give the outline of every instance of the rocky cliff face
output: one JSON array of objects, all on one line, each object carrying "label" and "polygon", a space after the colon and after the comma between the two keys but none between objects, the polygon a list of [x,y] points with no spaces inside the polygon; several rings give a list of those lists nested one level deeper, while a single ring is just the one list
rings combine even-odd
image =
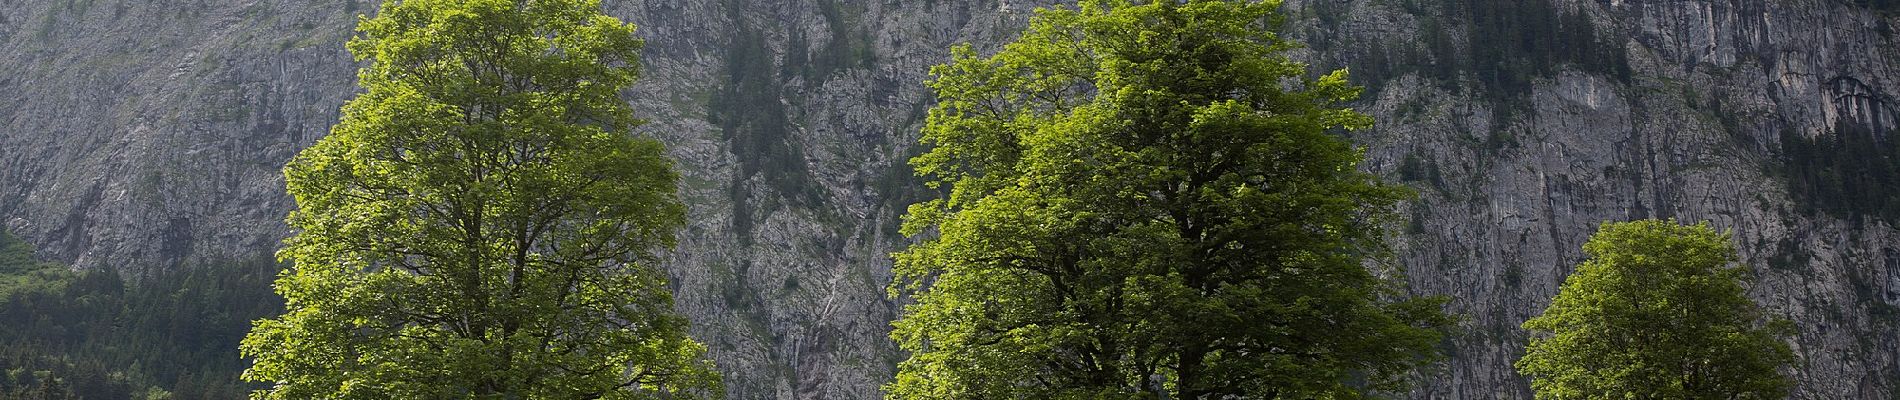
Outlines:
[{"label": "rocky cliff face", "polygon": [[[1469,316],[1465,334],[1451,341],[1453,361],[1418,394],[1452,398],[1529,398],[1524,385],[1507,366],[1518,357],[1526,334],[1515,326],[1543,308],[1563,278],[1582,257],[1579,246],[1601,221],[1653,217],[1707,220],[1730,231],[1758,279],[1750,294],[1800,326],[1795,342],[1803,364],[1792,372],[1801,383],[1795,398],[1892,398],[1898,391],[1896,304],[1900,303],[1900,240],[1890,220],[1806,213],[1788,192],[1780,150],[1782,137],[1823,137],[1850,126],[1881,133],[1892,119],[1896,53],[1890,14],[1833,1],[1588,1],[1555,3],[1556,10],[1580,13],[1600,33],[1597,39],[1624,51],[1630,75],[1588,73],[1574,64],[1558,66],[1512,91],[1478,90],[1483,73],[1455,76],[1450,86],[1426,73],[1399,73],[1379,84],[1366,105],[1384,124],[1357,139],[1369,149],[1372,170],[1390,170],[1421,189],[1400,257],[1417,292],[1453,295],[1453,307]],[[1338,8],[1350,15],[1334,26],[1310,22],[1300,31],[1330,39],[1327,48],[1378,49],[1378,44],[1432,36],[1418,29],[1444,14],[1406,12],[1398,6],[1358,1]],[[1452,49],[1514,45],[1505,37],[1452,37]],[[1322,54],[1318,58],[1353,63],[1350,57]]]},{"label": "rocky cliff face", "polygon": [[[1379,128],[1353,135],[1368,151],[1367,168],[1420,188],[1398,254],[1415,292],[1453,296],[1452,308],[1469,316],[1462,333],[1445,344],[1452,357],[1410,396],[1421,398],[1528,398],[1527,385],[1510,369],[1526,336],[1515,326],[1541,309],[1582,255],[1578,247],[1601,221],[1651,217],[1709,220],[1733,232],[1746,261],[1759,272],[1751,294],[1799,325],[1798,398],[1892,398],[1900,388],[1900,229],[1872,215],[1815,213],[1788,190],[1781,143],[1787,137],[1824,138],[1850,126],[1883,135],[1897,125],[1896,15],[1846,0],[1539,0],[1290,0],[1288,30],[1314,46],[1299,55],[1322,67],[1351,66],[1370,88],[1361,107],[1381,120]],[[920,82],[955,42],[990,48],[1009,38],[1041,1],[608,0],[609,12],[640,25],[647,40],[648,79],[629,98],[652,122],[641,133],[662,138],[680,162],[691,221],[669,263],[680,304],[726,374],[732,398],[873,398],[901,356],[884,337],[897,306],[884,296],[890,253],[905,242],[893,231],[904,204],[925,196],[904,166],[930,95]],[[270,251],[287,232],[280,220],[290,208],[277,170],[290,156],[328,131],[340,104],[354,93],[354,60],[341,48],[357,13],[373,12],[373,2],[54,0],[0,2],[0,223],[38,244],[46,256],[88,268],[163,269],[205,259],[252,257]]]}]

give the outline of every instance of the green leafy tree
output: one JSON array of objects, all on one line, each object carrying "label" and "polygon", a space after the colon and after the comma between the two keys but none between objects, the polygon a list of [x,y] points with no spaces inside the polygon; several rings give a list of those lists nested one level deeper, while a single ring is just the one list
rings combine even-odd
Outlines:
[{"label": "green leafy tree", "polygon": [[1739,265],[1729,238],[1704,224],[1685,226],[1674,221],[1644,220],[1604,224],[1583,248],[1591,256],[1565,282],[1545,313],[1522,324],[1535,333],[1516,369],[1531,378],[1537,399],[1777,399],[1786,397],[1790,382],[1776,370],[1792,362],[1793,354],[1782,338],[1790,328],[1785,320],[1761,323],[1766,318],[1741,285],[1750,272]]},{"label": "green leafy tree", "polygon": [[0,228],[0,274],[13,274],[34,269],[41,263],[36,259],[33,246],[25,241],[19,239],[3,228]]},{"label": "green leafy tree", "polygon": [[375,18],[364,18],[348,48],[359,58],[373,61],[358,74],[364,92],[348,103],[331,134],[297,156],[284,170],[288,187],[299,208],[287,218],[296,231],[279,255],[295,264],[275,285],[288,303],[284,316],[259,321],[241,346],[243,354],[256,359],[244,378],[273,384],[253,397],[267,399],[495,398],[532,399],[693,397],[716,393],[717,377],[675,310],[655,252],[671,245],[684,211],[675,194],[676,175],[659,142],[629,135],[640,122],[618,95],[637,79],[639,41],[632,26],[601,13],[598,0],[389,0]]},{"label": "green leafy tree", "polygon": [[1285,57],[1295,45],[1274,34],[1277,2],[1092,0],[1074,9],[1039,9],[1021,38],[986,58],[964,45],[953,49],[954,60],[931,71],[940,102],[930,111],[922,141],[934,147],[911,163],[934,186],[951,185],[947,197],[912,206],[904,229],[909,236],[935,228],[938,234],[897,254],[892,296],[911,295],[892,336],[910,355],[886,389],[890,398],[1351,398],[1400,384],[1398,377],[1436,357],[1435,347],[1449,322],[1438,299],[1404,299],[1395,268],[1377,267],[1392,206],[1408,192],[1355,169],[1362,153],[1330,130],[1367,128],[1371,119],[1338,105],[1359,95],[1343,70],[1308,80],[1306,66]]}]

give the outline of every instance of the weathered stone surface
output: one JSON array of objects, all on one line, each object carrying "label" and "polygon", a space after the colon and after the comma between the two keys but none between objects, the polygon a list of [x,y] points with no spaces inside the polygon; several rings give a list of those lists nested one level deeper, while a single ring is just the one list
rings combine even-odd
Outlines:
[{"label": "weathered stone surface", "polygon": [[[1465,333],[1447,342],[1453,357],[1412,395],[1421,398],[1528,398],[1527,385],[1510,369],[1526,337],[1515,325],[1539,311],[1582,255],[1578,247],[1601,221],[1649,217],[1707,220],[1730,230],[1759,277],[1750,293],[1799,325],[1799,398],[1889,398],[1900,390],[1900,234],[1890,222],[1802,214],[1775,173],[1781,131],[1823,136],[1840,123],[1896,126],[1896,17],[1837,0],[1558,0],[1560,8],[1582,12],[1611,42],[1628,50],[1632,75],[1629,81],[1559,65],[1523,93],[1494,93],[1410,72],[1373,83],[1361,107],[1381,120],[1379,128],[1353,135],[1368,151],[1368,167],[1421,188],[1398,248],[1415,292],[1453,296],[1452,308],[1468,316]],[[629,97],[679,161],[691,219],[669,264],[680,306],[727,375],[731,398],[873,398],[901,356],[885,337],[897,306],[884,296],[898,213],[920,194],[903,166],[930,95],[920,82],[956,42],[991,48],[1010,37],[1031,10],[1050,1],[609,0],[609,12],[638,24],[647,40],[647,80]],[[87,268],[155,269],[197,259],[249,257],[270,252],[287,231],[280,221],[290,206],[277,171],[290,156],[328,131],[340,104],[354,94],[354,60],[341,48],[357,13],[371,12],[374,2],[55,0],[0,0],[0,223],[38,244],[47,256]],[[1420,46],[1428,18],[1450,18],[1424,0],[1293,0],[1288,5],[1292,35],[1317,42],[1300,56],[1321,66],[1366,65],[1352,48]],[[1483,38],[1452,36],[1458,48],[1491,45]],[[1421,170],[1399,173],[1408,158],[1420,160]]]},{"label": "weathered stone surface", "polygon": [[[1758,271],[1751,293],[1776,313],[1796,321],[1801,365],[1791,371],[1800,383],[1794,398],[1886,398],[1899,393],[1900,276],[1896,268],[1900,234],[1890,222],[1806,214],[1791,200],[1779,170],[1779,135],[1785,130],[1808,136],[1827,135],[1839,123],[1892,126],[1897,48],[1890,27],[1896,17],[1833,1],[1615,1],[1571,3],[1628,50],[1634,77],[1628,83],[1567,69],[1538,81],[1517,110],[1502,110],[1490,99],[1407,75],[1382,84],[1366,106],[1383,124],[1358,138],[1368,149],[1370,169],[1394,171],[1408,155],[1432,162],[1427,178],[1416,181],[1422,197],[1410,207],[1416,220],[1399,251],[1415,291],[1453,296],[1452,307],[1468,315],[1465,334],[1452,340],[1453,360],[1413,395],[1434,398],[1529,398],[1525,381],[1508,367],[1521,353],[1526,333],[1515,327],[1542,309],[1583,255],[1579,247],[1602,221],[1654,217],[1705,220],[1733,233],[1745,261]],[[1423,36],[1372,2],[1354,2],[1345,33],[1306,28],[1355,41],[1403,40]],[[1488,45],[1483,38],[1463,38],[1474,46]]]}]

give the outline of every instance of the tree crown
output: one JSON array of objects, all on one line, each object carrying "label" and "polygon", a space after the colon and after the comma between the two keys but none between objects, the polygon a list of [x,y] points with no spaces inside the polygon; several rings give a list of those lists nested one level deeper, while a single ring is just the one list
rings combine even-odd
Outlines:
[{"label": "tree crown", "polygon": [[912,206],[904,231],[913,235],[935,228],[938,235],[898,253],[893,296],[913,295],[892,336],[913,353],[887,388],[892,398],[1115,398],[1165,395],[1176,398],[1357,396],[1367,386],[1386,388],[1397,376],[1430,359],[1445,318],[1433,300],[1405,300],[1396,282],[1371,273],[1362,262],[1383,251],[1383,221],[1406,192],[1357,170],[1360,152],[1332,131],[1369,127],[1370,119],[1340,105],[1359,94],[1342,69],[1313,78],[1283,53],[1295,46],[1272,33],[1277,2],[1235,1],[1096,1],[1038,11],[1021,37],[988,57],[966,45],[953,49],[954,60],[932,70],[939,103],[928,115],[922,141],[933,148],[911,161],[917,172],[950,189],[948,197]]},{"label": "tree crown", "polygon": [[1540,333],[1532,338],[1525,355],[1515,366],[1530,378],[1539,399],[1683,398],[1688,399],[1768,399],[1785,397],[1789,382],[1776,370],[1794,359],[1788,345],[1779,339],[1787,330],[1787,321],[1768,319],[1744,292],[1750,271],[1740,266],[1730,238],[1704,224],[1682,225],[1673,220],[1646,220],[1604,224],[1583,248],[1590,257],[1565,282],[1545,313],[1522,324],[1524,328]]},{"label": "tree crown", "polygon": [[705,348],[684,335],[686,321],[675,314],[656,252],[669,246],[685,212],[675,197],[676,174],[658,141],[628,134],[639,123],[619,94],[638,77],[635,27],[600,13],[598,0],[387,0],[376,17],[362,19],[349,48],[358,58],[372,61],[358,75],[365,92],[344,105],[342,118],[329,135],[301,153],[284,168],[288,190],[299,206],[287,220],[296,231],[279,255],[295,265],[275,285],[288,302],[285,316],[258,322],[242,349],[257,360],[244,377],[277,384],[259,398],[644,398],[664,394],[691,396],[717,388],[717,376],[702,358]]}]

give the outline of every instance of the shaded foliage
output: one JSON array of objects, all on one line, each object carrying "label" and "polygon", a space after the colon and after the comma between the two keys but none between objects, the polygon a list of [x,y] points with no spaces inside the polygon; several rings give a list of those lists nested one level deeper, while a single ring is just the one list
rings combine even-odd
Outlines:
[{"label": "shaded foliage", "polygon": [[1855,4],[1877,11],[1884,12],[1900,12],[1900,0],[1850,0]]},{"label": "shaded foliage", "polygon": [[[1384,42],[1342,50],[1360,81],[1373,85],[1406,73],[1417,73],[1453,90],[1470,86],[1464,79],[1469,78],[1494,98],[1513,101],[1527,94],[1534,80],[1552,75],[1565,66],[1628,83],[1631,75],[1627,52],[1618,33],[1599,29],[1584,13],[1560,8],[1551,0],[1404,0],[1400,7],[1419,18],[1422,37]],[[1327,7],[1332,2],[1317,2],[1317,7]]]},{"label": "shaded foliage", "polygon": [[[0,392],[15,398],[44,398],[111,399],[144,398],[150,392],[168,393],[175,399],[239,399],[258,386],[236,379],[247,363],[238,357],[237,344],[250,327],[250,321],[282,310],[283,301],[267,288],[281,267],[271,260],[211,263],[129,281],[114,270],[73,271],[55,263],[33,262],[29,268],[15,262],[31,249],[23,246],[0,246],[0,296],[0,347]],[[12,239],[0,233],[0,243]]]},{"label": "shaded foliage", "polygon": [[[726,50],[725,83],[710,99],[708,120],[720,129],[739,165],[728,187],[728,195],[735,205],[732,223],[735,231],[745,233],[740,240],[749,240],[755,217],[750,213],[756,204],[779,205],[776,201],[785,201],[793,205],[812,206],[819,203],[820,187],[805,162],[805,154],[793,136],[794,125],[782,93],[772,55],[761,33],[749,28],[741,28]],[[779,198],[755,199],[745,182],[755,177],[761,178],[764,184],[778,193]]]},{"label": "shaded foliage", "polygon": [[1806,212],[1823,214],[1852,219],[1863,216],[1890,221],[1900,221],[1900,141],[1861,125],[1843,124],[1830,133],[1811,137],[1785,130],[1781,136],[1784,175],[1789,191]]}]

